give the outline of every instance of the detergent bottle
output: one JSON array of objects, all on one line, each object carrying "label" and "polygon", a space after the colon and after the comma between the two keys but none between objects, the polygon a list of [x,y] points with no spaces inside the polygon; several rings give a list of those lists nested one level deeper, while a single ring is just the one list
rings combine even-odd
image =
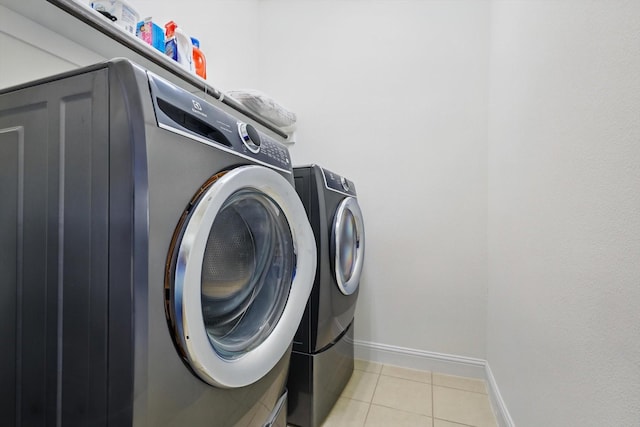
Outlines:
[{"label": "detergent bottle", "polygon": [[191,40],[193,47],[193,61],[196,74],[206,80],[206,60],[205,56],[201,50],[199,49],[200,45],[199,40],[191,36]]},{"label": "detergent bottle", "polygon": [[177,62],[185,69],[190,72],[194,73],[193,58],[193,46],[191,40],[177,25],[174,21],[169,21],[165,26],[165,54],[172,58]]}]

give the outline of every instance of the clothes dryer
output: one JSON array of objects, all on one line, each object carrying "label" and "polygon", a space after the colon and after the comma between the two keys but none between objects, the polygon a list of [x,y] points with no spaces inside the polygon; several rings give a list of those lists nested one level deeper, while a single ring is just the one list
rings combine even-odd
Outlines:
[{"label": "clothes dryer", "polygon": [[365,251],[365,237],[363,217],[358,202],[354,183],[342,176],[316,165],[294,168],[295,186],[304,206],[316,239],[318,262],[313,289],[305,310],[302,321],[295,336],[288,383],[289,397],[289,408],[288,423],[303,427],[319,426],[326,417],[337,400],[353,372],[354,362],[353,334],[354,330],[354,318]]},{"label": "clothes dryer", "polygon": [[286,409],[285,385],[292,342],[312,286],[316,263],[315,241],[303,207],[295,191],[290,158],[286,147],[230,114],[126,60],[115,60],[0,92],[0,278],[0,338],[5,344],[0,361],[0,426],[126,426],[139,427],[284,426]]}]

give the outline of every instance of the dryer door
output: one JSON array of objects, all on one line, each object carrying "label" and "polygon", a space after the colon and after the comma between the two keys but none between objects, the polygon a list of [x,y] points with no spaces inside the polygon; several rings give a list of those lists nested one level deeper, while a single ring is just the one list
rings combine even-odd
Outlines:
[{"label": "dryer door", "polygon": [[291,183],[275,172],[265,167],[245,166],[213,177],[201,189],[183,215],[175,234],[168,260],[165,286],[166,309],[177,347],[188,366],[203,380],[212,385],[228,388],[246,386],[260,379],[272,369],[289,348],[300,321],[313,284],[316,266],[315,241],[303,207]]},{"label": "dryer door", "polygon": [[333,264],[336,282],[342,293],[346,295],[352,295],[358,288],[363,265],[365,244],[364,225],[362,213],[355,197],[347,197],[338,206],[334,219],[332,231],[332,244]]}]

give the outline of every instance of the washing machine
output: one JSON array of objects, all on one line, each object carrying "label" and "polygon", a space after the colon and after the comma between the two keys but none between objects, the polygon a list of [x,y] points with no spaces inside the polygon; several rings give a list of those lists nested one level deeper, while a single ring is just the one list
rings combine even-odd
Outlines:
[{"label": "washing machine", "polygon": [[0,330],[3,350],[0,354],[0,426],[235,427],[285,425],[287,398],[285,388],[292,342],[312,287],[316,266],[316,249],[313,233],[295,189],[288,149],[251,125],[126,60],[114,60],[0,92]]},{"label": "washing machine", "polygon": [[288,424],[304,427],[319,426],[329,413],[350,378],[354,368],[354,348],[353,344],[354,318],[365,251],[365,237],[363,217],[358,202],[354,183],[348,179],[317,165],[294,167],[295,186],[304,206],[316,239],[318,262],[313,289],[306,306],[302,321],[295,335],[288,382],[289,400]]}]

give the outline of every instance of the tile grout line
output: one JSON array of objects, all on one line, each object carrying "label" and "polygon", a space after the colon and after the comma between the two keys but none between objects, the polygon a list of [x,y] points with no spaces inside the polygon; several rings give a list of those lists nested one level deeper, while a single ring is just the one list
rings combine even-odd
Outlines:
[{"label": "tile grout line", "polygon": [[435,427],[435,415],[434,396],[434,388],[433,379],[434,381],[433,375],[433,371],[430,372],[431,386],[431,400],[432,406],[431,410],[432,422],[432,427]]},{"label": "tile grout line", "polygon": [[488,393],[475,391],[474,390],[470,390],[463,388],[449,386],[443,385],[437,384],[439,385],[433,385],[439,387],[444,388],[461,391],[478,394],[488,396]]},{"label": "tile grout line", "polygon": [[383,376],[390,378],[394,378],[403,380],[410,381],[415,383],[426,384],[426,382],[409,378],[399,376],[389,375],[383,374],[381,373],[378,375]]},{"label": "tile grout line", "polygon": [[[438,418],[438,420],[445,421],[445,422],[453,424],[458,425],[461,427],[475,427],[472,425],[466,424],[455,421],[453,421],[441,418]],[[434,421],[435,423],[435,419],[434,417]]]},{"label": "tile grout line", "polygon": [[470,424],[467,424],[456,421],[452,421],[440,418],[438,418],[439,420],[448,422],[453,424],[458,425],[461,427],[478,427]]},{"label": "tile grout line", "polygon": [[[386,404],[377,403],[375,404],[378,407],[384,408],[391,409],[395,411],[413,415],[417,415],[417,416],[430,418],[432,416],[426,414],[408,410],[404,409],[401,409],[394,406],[390,406]],[[373,403],[372,402],[371,406],[375,405]]]},{"label": "tile grout line", "polygon": [[368,406],[367,413],[364,420],[363,427],[365,427],[367,423],[368,417],[373,403],[373,399],[375,395],[376,390],[378,385],[381,374],[381,373],[382,372],[378,373],[377,374],[376,384],[374,388],[374,392],[371,398],[371,400],[372,401],[368,402]]}]

